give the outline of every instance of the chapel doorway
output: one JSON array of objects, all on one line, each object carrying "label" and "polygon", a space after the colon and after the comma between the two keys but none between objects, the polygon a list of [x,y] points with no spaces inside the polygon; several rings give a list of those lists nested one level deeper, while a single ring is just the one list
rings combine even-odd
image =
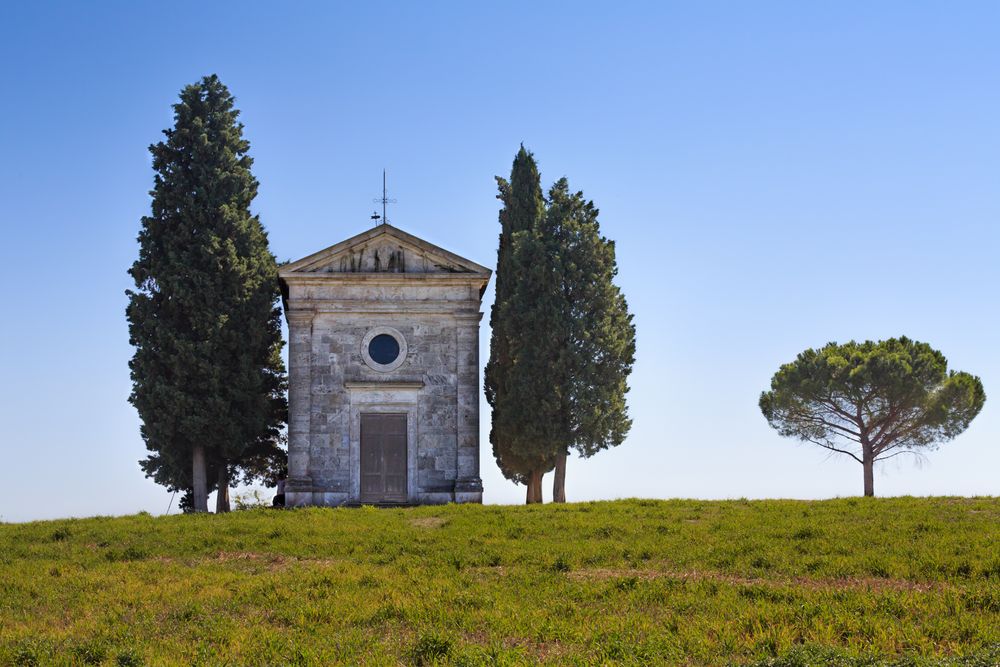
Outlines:
[{"label": "chapel doorway", "polygon": [[403,414],[363,414],[361,415],[360,450],[360,493],[362,502],[405,502],[407,498],[407,416]]}]

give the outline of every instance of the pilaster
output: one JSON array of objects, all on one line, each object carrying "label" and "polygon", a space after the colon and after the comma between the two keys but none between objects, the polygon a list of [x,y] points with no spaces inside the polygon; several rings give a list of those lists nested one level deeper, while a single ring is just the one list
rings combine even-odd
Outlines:
[{"label": "pilaster", "polygon": [[288,478],[286,484],[286,502],[288,506],[312,504],[312,479],[309,471],[311,428],[312,335],[314,312],[310,310],[287,310],[287,318],[289,329],[289,408],[288,445]]},{"label": "pilaster", "polygon": [[457,477],[455,487],[455,502],[482,502],[482,484],[479,467],[479,324],[483,313],[476,311],[461,311],[456,318],[457,432]]}]

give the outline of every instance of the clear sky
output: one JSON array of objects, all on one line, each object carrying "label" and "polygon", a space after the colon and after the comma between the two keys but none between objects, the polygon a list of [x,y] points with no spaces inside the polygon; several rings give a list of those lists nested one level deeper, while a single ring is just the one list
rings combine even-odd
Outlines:
[{"label": "clear sky", "polygon": [[[136,462],[145,455],[136,413],[126,400],[130,387],[124,291],[153,177],[147,148],[172,121],[171,105],[184,85],[216,72],[237,97],[261,188],[255,203],[278,259],[296,259],[365,230],[387,168],[396,226],[492,267],[498,231],[494,175],[507,175],[520,141],[536,153],[545,187],[563,174],[600,207],[603,232],[617,241],[620,283],[636,316],[638,352],[629,399],[634,428],[624,445],[589,460],[570,460],[567,487],[570,500],[624,497],[828,497],[861,493],[860,465],[776,436],[759,413],[756,399],[780,364],[829,341],[907,335],[942,349],[953,367],[981,376],[989,399],[968,432],[929,455],[921,467],[900,458],[876,470],[876,494],[1000,494],[1000,260],[1000,3],[908,2],[811,3],[348,3],[7,3],[0,14],[0,278],[9,302],[2,315],[0,520],[166,511],[169,495],[144,477]],[[482,467],[487,503],[523,502],[523,489],[504,481],[491,458],[484,401]],[[488,314],[480,335],[484,360],[489,342]]]}]

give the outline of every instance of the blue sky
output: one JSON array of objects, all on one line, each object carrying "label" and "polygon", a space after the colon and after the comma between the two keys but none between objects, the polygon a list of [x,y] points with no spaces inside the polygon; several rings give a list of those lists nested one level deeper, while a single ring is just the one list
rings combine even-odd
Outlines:
[{"label": "blue sky", "polygon": [[[1000,494],[1000,311],[996,292],[1000,279],[1000,9],[996,3],[452,3],[11,3],[0,12],[0,277],[9,297],[0,332],[5,379],[0,385],[3,424],[0,520],[165,511],[170,496],[144,478],[136,462],[145,455],[129,393],[125,296],[140,218],[148,211],[152,173],[147,149],[172,122],[171,105],[184,85],[216,72],[237,97],[261,188],[256,204],[278,259],[296,259],[366,229],[384,167],[389,171],[393,224],[492,267],[498,231],[494,175],[506,175],[520,141],[536,153],[545,185],[564,175],[601,208],[602,229],[617,242],[620,283],[637,318],[638,352],[629,400],[634,427],[622,447],[569,465],[567,490],[571,500],[623,497],[828,497],[861,493],[860,465],[776,436],[760,415],[756,399],[780,363],[828,341],[909,335],[943,350],[953,367],[982,377],[988,403],[969,431],[917,464],[897,459],[876,472],[876,494]],[[491,458],[484,402],[482,466],[487,502],[522,502],[524,491],[503,480]],[[483,360],[489,345],[488,315],[481,336]]]}]

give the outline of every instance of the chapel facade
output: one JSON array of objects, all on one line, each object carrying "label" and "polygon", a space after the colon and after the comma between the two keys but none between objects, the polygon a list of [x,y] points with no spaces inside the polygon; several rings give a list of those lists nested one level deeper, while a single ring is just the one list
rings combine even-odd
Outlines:
[{"label": "chapel facade", "polygon": [[420,504],[483,501],[479,469],[479,331],[481,299],[491,275],[491,270],[384,223],[278,270],[289,331],[289,402],[287,506],[365,504]]}]

